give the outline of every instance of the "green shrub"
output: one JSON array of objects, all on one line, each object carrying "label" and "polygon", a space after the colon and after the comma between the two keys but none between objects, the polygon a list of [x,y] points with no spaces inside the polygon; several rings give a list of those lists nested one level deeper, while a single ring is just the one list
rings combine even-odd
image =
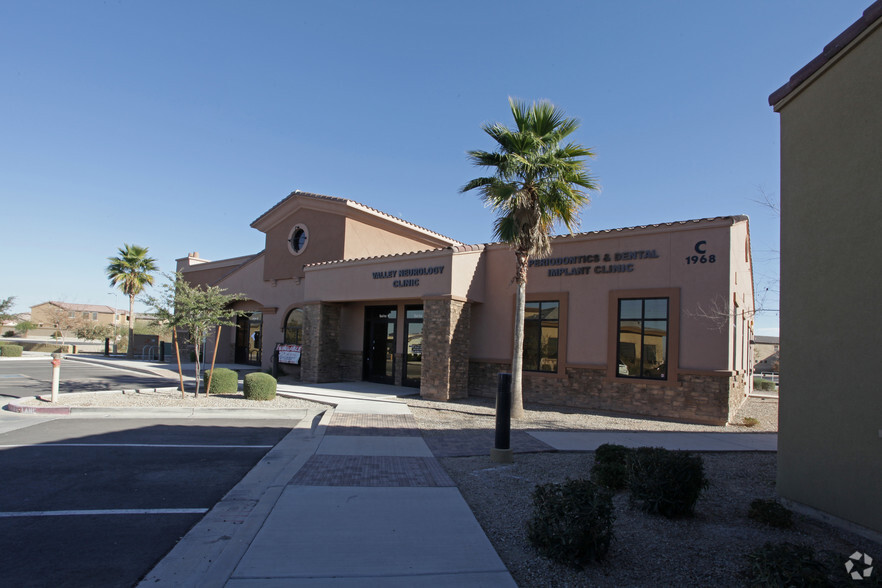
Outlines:
[{"label": "green shrub", "polygon": [[769,499],[755,499],[750,505],[748,513],[749,518],[753,519],[771,526],[781,528],[789,528],[793,526],[792,512],[775,500]]},{"label": "green shrub", "polygon": [[4,341],[0,341],[0,346],[8,345],[11,343]]},{"label": "green shrub", "polygon": [[22,355],[23,347],[19,345],[4,345],[0,350],[0,355],[7,357],[21,357]]},{"label": "green shrub", "polygon": [[254,372],[245,375],[243,385],[243,394],[246,399],[259,400],[271,400],[275,398],[276,394],[277,380],[270,375],[260,372]]},{"label": "green shrub", "polygon": [[614,490],[620,490],[627,487],[627,479],[628,473],[627,460],[632,451],[631,449],[621,445],[611,444],[603,444],[596,449],[594,463],[591,469],[591,479],[598,485]]},{"label": "green shrub", "polygon": [[[238,390],[238,374],[233,370],[225,368],[216,368],[213,370],[206,370],[203,374],[203,382],[206,387],[206,391],[210,394],[235,394]],[[211,386],[208,390],[209,376],[211,372]]]},{"label": "green shrub", "polygon": [[771,380],[766,380],[755,376],[754,381],[754,389],[764,391],[774,391],[776,388],[775,382]]},{"label": "green shrub", "polygon": [[632,504],[637,504],[644,512],[662,515],[669,518],[693,515],[695,504],[701,492],[709,485],[704,475],[702,458],[685,451],[672,451],[661,448],[642,447],[633,451],[628,460],[628,483],[631,493],[630,500]]},{"label": "green shrub", "polygon": [[15,331],[13,330],[8,330],[3,333],[3,337],[14,337],[15,335]]},{"label": "green shrub", "polygon": [[561,484],[552,483],[536,486],[533,495],[533,514],[527,525],[528,538],[542,555],[569,565],[584,566],[593,561],[602,560],[606,555],[613,537],[613,526],[614,516],[611,492],[587,480],[568,480]]},{"label": "green shrub", "polygon": [[748,565],[743,571],[747,585],[752,587],[779,586],[829,586],[828,573],[824,565],[816,559],[813,549],[807,546],[788,543],[775,544],[767,542],[764,546],[747,555]]},{"label": "green shrub", "polygon": [[744,417],[743,420],[743,425],[747,427],[751,427],[756,426],[759,422],[759,420],[753,417]]}]

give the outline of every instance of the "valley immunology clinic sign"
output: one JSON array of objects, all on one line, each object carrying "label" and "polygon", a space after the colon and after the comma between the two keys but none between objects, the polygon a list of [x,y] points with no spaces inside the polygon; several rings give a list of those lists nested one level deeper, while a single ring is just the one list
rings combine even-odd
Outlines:
[{"label": "valley immunology clinic sign", "polygon": [[532,259],[529,262],[529,267],[548,267],[548,277],[600,274],[629,273],[635,271],[635,261],[658,259],[660,257],[655,250],[638,250],[621,252]]},{"label": "valley immunology clinic sign", "polygon": [[437,266],[410,268],[406,268],[395,270],[372,272],[372,278],[375,280],[391,279],[393,287],[397,288],[408,287],[416,287],[420,285],[419,280],[419,276],[425,276],[442,275],[446,266]]}]

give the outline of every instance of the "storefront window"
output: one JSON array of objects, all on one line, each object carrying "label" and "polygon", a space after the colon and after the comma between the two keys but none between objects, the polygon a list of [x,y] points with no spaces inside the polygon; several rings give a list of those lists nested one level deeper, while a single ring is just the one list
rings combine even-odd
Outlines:
[{"label": "storefront window", "polygon": [[284,343],[288,344],[303,345],[303,310],[298,308],[290,311],[287,316],[285,326]]},{"label": "storefront window", "polygon": [[422,306],[405,306],[405,334],[406,332],[403,384],[407,386],[419,387],[421,380],[422,351],[423,343],[423,324],[424,312]]},{"label": "storefront window", "polygon": [[617,377],[628,377],[667,380],[668,366],[667,362],[669,329],[668,324],[668,298],[648,298],[644,299],[620,299],[618,303]]},{"label": "storefront window", "polygon": [[557,372],[558,368],[558,354],[560,303],[556,301],[532,301],[525,304],[524,332],[523,367],[524,371]]}]

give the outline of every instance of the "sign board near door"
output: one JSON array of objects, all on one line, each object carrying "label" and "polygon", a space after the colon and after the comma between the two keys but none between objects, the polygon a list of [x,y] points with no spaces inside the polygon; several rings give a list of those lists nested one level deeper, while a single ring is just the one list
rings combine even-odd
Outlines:
[{"label": "sign board near door", "polygon": [[292,364],[299,365],[301,356],[302,347],[301,345],[287,344],[277,344],[278,359],[279,363]]}]

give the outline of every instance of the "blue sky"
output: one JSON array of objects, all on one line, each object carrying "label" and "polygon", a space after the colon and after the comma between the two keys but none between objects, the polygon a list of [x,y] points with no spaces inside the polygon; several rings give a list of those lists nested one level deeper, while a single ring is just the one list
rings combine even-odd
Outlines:
[{"label": "blue sky", "polygon": [[[295,189],[350,198],[468,243],[492,241],[492,215],[474,194],[459,194],[459,187],[482,172],[467,164],[466,150],[493,148],[479,126],[486,121],[511,122],[506,98],[548,99],[582,121],[575,139],[597,151],[590,165],[602,188],[582,215],[583,231],[733,214],[750,215],[758,297],[767,308],[777,309],[778,217],[753,200],[779,193],[779,121],[766,98],[860,15],[870,0],[694,1],[470,2],[116,1],[17,1],[0,2],[0,129],[0,224],[4,234],[0,268],[0,298],[15,295],[17,312],[49,299],[126,306],[122,295],[114,296],[103,273],[108,260],[124,242],[147,246],[163,271],[173,271],[175,259],[197,249],[205,259],[222,259],[262,250],[264,236],[248,224]],[[777,312],[766,313],[757,318],[757,334],[777,334]]]}]

